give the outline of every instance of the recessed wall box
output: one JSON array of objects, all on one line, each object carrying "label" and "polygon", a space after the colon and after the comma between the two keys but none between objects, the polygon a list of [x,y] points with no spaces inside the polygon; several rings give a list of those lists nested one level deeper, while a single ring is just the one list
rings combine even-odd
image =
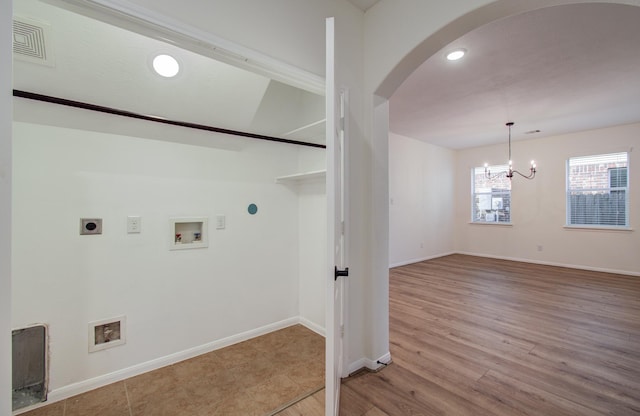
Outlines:
[{"label": "recessed wall box", "polygon": [[93,235],[102,234],[102,219],[96,218],[80,218],[80,235]]},{"label": "recessed wall box", "polygon": [[170,218],[170,250],[176,250],[200,248],[208,247],[208,221],[207,217],[186,217],[182,218]]},{"label": "recessed wall box", "polygon": [[116,346],[125,344],[126,340],[126,320],[125,316],[122,316],[103,320],[95,321],[89,323],[89,352],[93,352]]}]

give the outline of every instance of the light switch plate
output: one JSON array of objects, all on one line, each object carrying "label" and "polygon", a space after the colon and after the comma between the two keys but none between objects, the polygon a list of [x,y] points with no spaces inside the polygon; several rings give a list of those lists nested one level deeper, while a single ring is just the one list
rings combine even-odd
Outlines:
[{"label": "light switch plate", "polygon": [[226,217],[223,215],[219,215],[217,216],[216,217],[216,229],[225,229],[226,225]]},{"label": "light switch plate", "polygon": [[128,216],[127,219],[127,233],[131,234],[136,233],[141,233],[141,217],[139,216]]}]

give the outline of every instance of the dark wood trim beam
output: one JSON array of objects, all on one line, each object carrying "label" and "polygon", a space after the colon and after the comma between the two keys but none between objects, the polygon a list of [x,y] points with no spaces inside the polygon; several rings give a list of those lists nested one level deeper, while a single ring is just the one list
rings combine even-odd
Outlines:
[{"label": "dark wood trim beam", "polygon": [[98,105],[56,97],[18,90],[13,89],[13,96],[16,97],[34,100],[77,108],[147,121],[212,132],[249,138],[303,146],[327,149],[325,145],[293,140],[257,134],[222,128],[188,122],[166,119]]}]

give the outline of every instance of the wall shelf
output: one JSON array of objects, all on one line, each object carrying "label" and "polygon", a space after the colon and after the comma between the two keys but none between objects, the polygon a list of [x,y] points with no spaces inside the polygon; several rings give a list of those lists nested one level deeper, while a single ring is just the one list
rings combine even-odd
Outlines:
[{"label": "wall shelf", "polygon": [[309,172],[290,175],[277,177],[276,179],[276,183],[283,184],[288,184],[293,185],[313,182],[317,182],[324,179],[326,175],[326,170],[320,170],[318,171],[313,171]]}]

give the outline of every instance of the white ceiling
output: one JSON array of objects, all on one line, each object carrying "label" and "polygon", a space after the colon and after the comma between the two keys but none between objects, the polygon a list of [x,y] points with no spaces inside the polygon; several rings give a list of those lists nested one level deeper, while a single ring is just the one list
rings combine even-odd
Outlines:
[{"label": "white ceiling", "polygon": [[[550,7],[504,19],[482,27],[453,42],[418,68],[401,86],[390,99],[390,128],[395,133],[454,149],[506,142],[508,131],[504,123],[514,121],[513,140],[535,138],[640,121],[640,7],[600,3]],[[450,62],[444,59],[445,52],[461,46],[469,51],[461,61]],[[524,133],[537,129],[542,131],[536,134]]]},{"label": "white ceiling", "polygon": [[[37,0],[21,0],[14,3],[14,16],[19,19],[27,18],[31,24],[50,29],[45,34],[46,53],[53,61],[51,65],[43,65],[14,52],[14,89],[99,105],[146,115],[234,130],[314,143],[324,143],[324,97],[221,62],[187,50],[107,24]],[[153,72],[151,61],[159,53],[167,53],[177,58],[181,65],[181,72],[174,78],[166,79]],[[34,116],[20,111],[15,118],[25,121]]]},{"label": "white ceiling", "polygon": [[[480,28],[455,41],[428,60],[403,83],[390,100],[390,128],[395,133],[454,149],[505,142],[507,133],[505,122],[514,121],[513,140],[540,137],[640,121],[640,7],[600,3],[591,3],[546,8],[501,20]],[[14,88],[179,120],[318,143],[323,141],[323,98],[188,51],[105,24],[35,0],[22,0],[14,4],[15,14],[52,24],[49,44],[55,57],[55,66],[40,65],[14,60]],[[169,81],[151,73],[149,64],[154,52],[171,52],[183,63],[184,72]],[[469,54],[461,61],[447,62],[443,53],[455,47],[465,47]],[[378,0],[348,0],[365,10]],[[524,134],[533,130],[542,130],[536,134]]]}]

